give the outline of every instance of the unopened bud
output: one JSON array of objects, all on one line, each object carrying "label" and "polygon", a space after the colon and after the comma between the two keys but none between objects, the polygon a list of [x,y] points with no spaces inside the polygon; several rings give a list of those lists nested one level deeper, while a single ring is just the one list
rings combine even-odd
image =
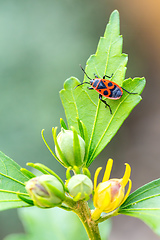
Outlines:
[{"label": "unopened bud", "polygon": [[[113,211],[119,208],[126,199],[128,196],[130,192],[132,183],[130,179],[130,175],[131,171],[130,165],[126,163],[126,169],[123,178],[119,179],[115,178],[116,179],[109,179],[112,167],[113,161],[112,159],[109,159],[107,163],[105,172],[103,178],[102,182],[97,185],[97,179],[101,168],[97,168],[94,179],[94,194],[93,203],[95,207],[95,208],[92,212],[92,219],[97,220],[100,216],[102,212],[108,213]],[[125,188],[127,184],[128,183],[128,189],[126,195],[125,194]]]},{"label": "unopened bud", "polygon": [[110,179],[112,180],[107,180],[109,181],[99,183],[96,189],[94,196],[94,206],[97,208],[101,209],[103,205],[103,212],[109,212],[115,209],[119,206],[122,201],[124,197],[124,193],[125,189],[124,186],[121,185],[121,180],[117,179]]},{"label": "unopened bud", "polygon": [[69,180],[68,185],[68,189],[71,196],[75,198],[73,199],[77,201],[80,200],[81,200],[85,198],[88,198],[89,196],[92,192],[93,188],[93,184],[90,178],[85,175],[81,174],[76,174],[78,175],[75,175]]},{"label": "unopened bud", "polygon": [[[83,165],[83,162],[85,154],[85,142],[82,138],[81,135],[80,137],[74,128],[74,132],[71,130],[66,130],[62,128],[61,132],[58,134],[57,139],[57,143],[60,149],[63,156],[63,158],[61,155],[56,145],[55,146],[55,151],[58,158],[66,165],[67,162],[68,166],[77,166],[79,167]],[[65,158],[65,163],[64,161]]]},{"label": "unopened bud", "polygon": [[26,188],[29,194],[35,205],[36,205],[39,207],[53,207],[61,204],[65,196],[64,187],[60,181],[54,176],[46,174],[47,175],[44,175],[30,179],[26,184]]}]

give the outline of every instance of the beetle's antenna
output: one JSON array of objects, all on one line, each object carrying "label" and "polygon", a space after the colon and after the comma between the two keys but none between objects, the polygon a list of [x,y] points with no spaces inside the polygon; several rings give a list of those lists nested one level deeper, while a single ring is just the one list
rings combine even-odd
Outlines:
[{"label": "beetle's antenna", "polygon": [[87,77],[88,79],[92,80],[87,74],[81,65],[80,63],[80,66],[82,70]]},{"label": "beetle's antenna", "polygon": [[81,85],[86,84],[91,84],[88,82],[84,82],[80,84],[75,87],[74,88],[74,89]]}]

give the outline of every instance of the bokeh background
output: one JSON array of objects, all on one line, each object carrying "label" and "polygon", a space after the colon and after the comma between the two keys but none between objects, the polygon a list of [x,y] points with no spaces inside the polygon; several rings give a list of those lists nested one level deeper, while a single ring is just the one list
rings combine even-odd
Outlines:
[{"label": "bokeh background", "polygon": [[[128,162],[132,167],[133,190],[150,181],[160,177],[160,95],[159,91],[160,87],[160,4],[159,0],[136,0],[132,1],[118,0],[83,0],[79,1],[71,0],[4,0],[0,0],[0,150],[24,167],[26,162],[41,162],[52,168],[64,179],[64,169],[55,161],[46,148],[40,136],[41,129],[45,128],[45,136],[50,145],[54,147],[51,134],[51,127],[60,126],[59,121],[60,117],[65,118],[63,108],[60,101],[59,92],[63,87],[63,83],[68,77],[73,76],[78,77],[82,82],[83,74],[79,67],[79,62],[83,66],[90,55],[95,53],[99,37],[103,35],[106,24],[112,11],[117,8],[120,12],[121,32],[124,38],[123,52],[129,54],[128,70],[125,77],[146,76],[147,84],[142,96],[143,100],[134,110],[111,142],[92,164],[90,169],[93,175],[95,168],[106,165],[106,160],[111,156],[114,160],[114,165],[111,177],[122,177],[124,170],[124,163]],[[125,216],[114,217],[110,240],[133,239],[158,240],[159,238],[140,220]],[[0,211],[0,239],[11,233],[24,232],[23,227],[17,215],[17,210]]]}]

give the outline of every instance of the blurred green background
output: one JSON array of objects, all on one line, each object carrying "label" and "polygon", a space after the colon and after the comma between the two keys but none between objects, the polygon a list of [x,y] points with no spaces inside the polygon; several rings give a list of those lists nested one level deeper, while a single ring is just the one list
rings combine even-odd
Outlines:
[{"label": "blurred green background", "polygon": [[[52,126],[60,126],[59,121],[60,117],[65,118],[63,108],[60,101],[59,92],[63,87],[64,80],[72,76],[78,77],[82,81],[84,76],[78,64],[85,66],[86,61],[91,54],[95,53],[98,41],[103,34],[111,12],[115,9],[120,10],[121,32],[124,38],[123,52],[129,54],[129,61],[126,77],[145,76],[147,80],[147,85],[142,95],[144,100],[136,107],[112,141],[91,166],[92,175],[97,167],[104,166],[109,157],[114,158],[114,165],[112,176],[120,178],[123,174],[125,161],[131,164],[132,170],[133,190],[142,185],[152,180],[160,177],[160,150],[159,146],[160,138],[160,96],[159,92],[160,64],[160,4],[159,0],[151,1],[137,0],[133,1],[103,0],[85,0],[79,1],[65,0],[27,0],[0,0],[0,117],[0,150],[24,167],[26,162],[41,162],[52,168],[63,180],[65,172],[63,167],[54,160],[42,141],[40,133],[43,128],[45,129],[45,136],[49,144],[54,148],[51,133]],[[140,235],[147,240],[154,240],[159,239],[149,228],[139,220],[124,216],[119,216],[113,219],[113,227],[110,239],[140,239]],[[17,210],[9,210],[0,213],[0,239],[11,233],[16,233],[24,231],[17,214]]]}]

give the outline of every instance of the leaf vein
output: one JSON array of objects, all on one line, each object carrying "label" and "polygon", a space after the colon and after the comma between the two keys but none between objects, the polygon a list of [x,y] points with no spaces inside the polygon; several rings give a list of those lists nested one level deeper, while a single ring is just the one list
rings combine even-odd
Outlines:
[{"label": "leaf vein", "polygon": [[[138,194],[134,195],[133,197],[129,199],[130,203],[130,204],[127,204],[130,205],[131,203],[131,201],[135,198],[136,198],[140,195],[155,188],[160,187],[160,183],[159,185],[154,186],[144,190],[145,191],[142,191]],[[132,203],[134,203],[133,201]],[[128,205],[126,205],[126,206],[127,206]]]},{"label": "leaf vein", "polygon": [[24,186],[25,186],[25,184],[16,179],[13,178],[7,175],[0,172],[0,176],[1,175],[16,182]]},{"label": "leaf vein", "polygon": [[8,190],[0,189],[0,192],[9,193],[15,194],[19,194],[27,196],[29,196],[29,194],[20,192],[18,190],[17,192],[15,191]]}]

